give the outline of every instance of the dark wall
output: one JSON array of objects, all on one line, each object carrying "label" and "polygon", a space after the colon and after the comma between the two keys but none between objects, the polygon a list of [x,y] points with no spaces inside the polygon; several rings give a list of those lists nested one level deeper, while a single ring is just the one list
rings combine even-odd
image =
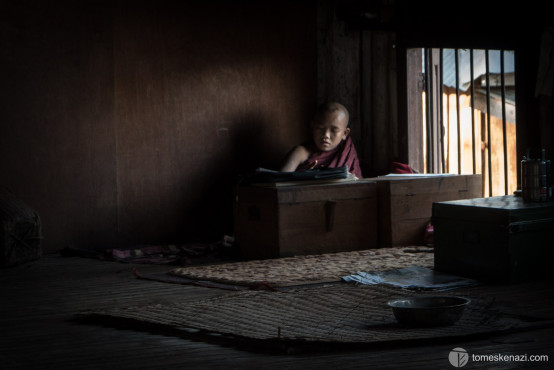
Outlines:
[{"label": "dark wall", "polygon": [[316,104],[316,8],[313,2],[196,1],[118,2],[14,2],[2,5],[0,29],[2,33],[0,160],[1,186],[7,187],[37,210],[42,217],[45,250],[53,251],[68,244],[80,247],[104,248],[110,244],[179,242],[220,237],[231,230],[232,185],[236,176],[261,167],[276,167],[291,146],[304,139],[307,123]]},{"label": "dark wall", "polygon": [[101,234],[113,236],[117,226],[116,156],[115,133],[112,11],[110,6],[70,3],[14,1],[10,3],[3,2],[1,14],[2,46],[0,104],[1,117],[0,138],[0,186],[5,186],[37,210],[42,218],[46,249],[62,242],[74,243]]},{"label": "dark wall", "polygon": [[64,246],[104,248],[109,245],[212,240],[232,231],[232,188],[236,176],[261,167],[276,168],[287,150],[306,137],[307,125],[317,103],[330,99],[339,100],[351,109],[352,131],[366,176],[385,174],[392,159],[407,160],[408,118],[405,109],[405,51],[407,47],[469,47],[512,48],[516,49],[518,149],[520,153],[528,146],[552,146],[552,96],[535,97],[534,92],[542,32],[552,21],[539,2],[532,1],[510,6],[500,2],[467,1],[454,10],[450,1],[373,0],[237,1],[211,0],[161,1],[14,1],[0,2],[0,125],[0,183],[39,211],[43,221],[46,251],[54,251]]}]

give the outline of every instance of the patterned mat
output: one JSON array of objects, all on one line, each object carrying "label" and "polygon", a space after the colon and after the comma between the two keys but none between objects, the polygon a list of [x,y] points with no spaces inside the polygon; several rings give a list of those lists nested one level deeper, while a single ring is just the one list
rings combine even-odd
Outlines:
[{"label": "patterned mat", "polygon": [[[344,283],[318,287],[300,288],[277,292],[261,291],[241,291],[193,303],[147,306],[105,310],[85,313],[96,318],[127,320],[158,325],[174,329],[191,329],[237,337],[258,340],[347,343],[365,343],[388,342],[457,337],[496,332],[529,326],[533,324],[527,321],[504,317],[494,305],[494,294],[472,294],[470,288],[465,288],[455,294],[471,298],[472,302],[466,309],[461,319],[453,325],[441,327],[417,328],[403,326],[396,321],[386,302],[391,299],[423,294],[385,285],[359,286]],[[434,294],[453,295],[446,293],[432,293]]]},{"label": "patterned mat", "polygon": [[361,271],[365,272],[386,271],[413,266],[419,266],[432,268],[434,263],[433,249],[425,247],[397,247],[395,248],[383,248],[349,252],[345,252],[251,261],[227,263],[216,265],[183,267],[174,269],[167,273],[171,276],[196,281],[205,281],[244,286],[256,286],[264,284],[274,287],[281,287],[330,282],[339,282],[343,276],[355,274]]}]

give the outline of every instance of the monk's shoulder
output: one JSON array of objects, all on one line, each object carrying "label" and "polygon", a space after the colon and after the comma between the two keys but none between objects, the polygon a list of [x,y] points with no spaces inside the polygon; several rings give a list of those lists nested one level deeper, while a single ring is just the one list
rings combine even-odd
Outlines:
[{"label": "monk's shoulder", "polygon": [[286,158],[284,165],[281,167],[281,171],[290,172],[295,171],[300,164],[304,162],[310,157],[311,153],[307,147],[301,144],[292,148],[289,152]]},{"label": "monk's shoulder", "polygon": [[303,144],[299,144],[292,149],[292,153],[294,153],[298,158],[302,158],[306,159],[314,152],[307,145]]}]

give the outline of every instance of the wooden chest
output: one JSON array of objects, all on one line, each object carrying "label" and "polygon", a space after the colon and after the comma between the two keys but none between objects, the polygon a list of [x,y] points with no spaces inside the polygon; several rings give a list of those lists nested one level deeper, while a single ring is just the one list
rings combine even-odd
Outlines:
[{"label": "wooden chest", "polygon": [[300,185],[238,186],[236,190],[235,208],[235,236],[236,242],[243,256],[249,259],[261,259],[367,249],[377,247],[377,203],[375,182],[362,180],[341,182],[321,183],[307,182]]},{"label": "wooden chest", "polygon": [[433,207],[433,216],[435,239],[435,269],[483,281],[509,283],[515,283],[536,280],[551,276],[554,253],[554,202],[540,202],[534,203],[524,202],[522,198],[513,196],[494,197],[435,203]]},{"label": "wooden chest", "polygon": [[433,202],[481,197],[481,175],[390,175],[372,179],[377,182],[377,187],[379,203],[379,247],[422,245],[426,226],[431,220]]}]

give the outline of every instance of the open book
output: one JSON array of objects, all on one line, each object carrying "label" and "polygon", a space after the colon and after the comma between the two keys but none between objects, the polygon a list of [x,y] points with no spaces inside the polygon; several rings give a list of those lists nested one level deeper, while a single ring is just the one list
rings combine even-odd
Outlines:
[{"label": "open book", "polygon": [[243,183],[248,184],[282,186],[304,184],[308,181],[310,184],[317,183],[329,183],[356,180],[356,177],[348,172],[348,166],[341,166],[343,167],[331,168],[321,168],[295,172],[283,172],[271,170],[263,168],[258,168],[255,172],[244,179]]}]

